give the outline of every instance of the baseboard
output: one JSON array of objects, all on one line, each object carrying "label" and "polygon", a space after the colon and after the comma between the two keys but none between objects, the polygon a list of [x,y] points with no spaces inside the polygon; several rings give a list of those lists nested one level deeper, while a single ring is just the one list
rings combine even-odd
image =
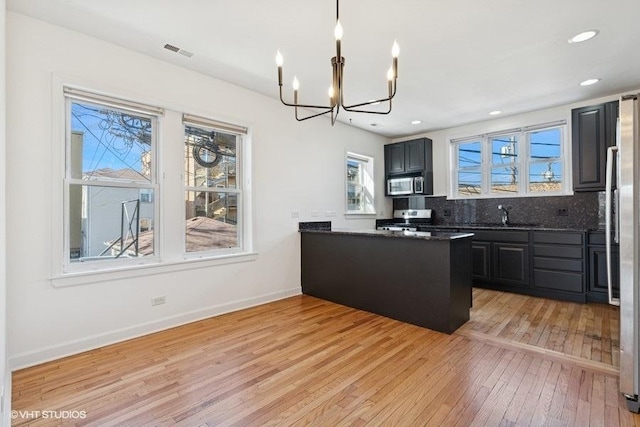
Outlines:
[{"label": "baseboard", "polygon": [[146,335],[185,324],[278,300],[301,294],[301,288],[293,288],[260,296],[213,306],[161,319],[155,321],[91,336],[58,344],[53,346],[44,347],[31,352],[27,352],[10,357],[8,361],[9,369],[14,371],[101,347]]}]

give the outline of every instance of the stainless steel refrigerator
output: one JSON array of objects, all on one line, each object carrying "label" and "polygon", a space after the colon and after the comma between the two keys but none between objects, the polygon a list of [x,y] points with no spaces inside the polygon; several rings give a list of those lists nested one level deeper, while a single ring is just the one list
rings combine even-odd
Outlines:
[{"label": "stainless steel refrigerator", "polygon": [[[640,334],[639,314],[640,308],[640,183],[640,112],[638,94],[622,96],[620,100],[616,146],[609,148],[607,153],[606,216],[607,258],[609,297],[609,303],[620,307],[620,391],[626,398],[629,410],[635,412],[640,410],[639,396],[640,372],[639,348]],[[611,245],[613,239],[619,243],[619,298],[613,294]]]}]

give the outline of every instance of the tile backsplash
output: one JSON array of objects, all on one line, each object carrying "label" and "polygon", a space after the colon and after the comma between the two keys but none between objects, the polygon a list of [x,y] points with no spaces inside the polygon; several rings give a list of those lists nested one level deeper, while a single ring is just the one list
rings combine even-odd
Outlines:
[{"label": "tile backsplash", "polygon": [[569,196],[529,197],[519,198],[481,199],[448,200],[444,197],[422,197],[394,198],[393,203],[393,209],[433,209],[433,223],[437,225],[451,225],[481,223],[499,224],[501,220],[501,212],[497,209],[497,205],[504,205],[509,211],[509,219],[511,224],[532,224],[552,228],[596,229],[604,227],[604,193],[592,192],[584,192]]}]

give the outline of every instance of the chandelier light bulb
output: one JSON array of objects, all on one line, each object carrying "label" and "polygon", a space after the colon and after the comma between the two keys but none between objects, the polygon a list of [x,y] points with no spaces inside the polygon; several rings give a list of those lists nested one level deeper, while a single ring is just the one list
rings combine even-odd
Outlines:
[{"label": "chandelier light bulb", "polygon": [[392,57],[394,58],[398,58],[400,50],[399,46],[397,43],[397,41],[394,41],[392,48]]},{"label": "chandelier light bulb", "polygon": [[293,90],[296,91],[299,89],[299,82],[297,78],[297,77],[294,76],[293,83],[292,82]]},{"label": "chandelier light bulb", "polygon": [[341,39],[343,35],[343,28],[339,20],[338,20],[335,27],[334,34],[336,40],[341,40]]},{"label": "chandelier light bulb", "polygon": [[328,94],[329,98],[333,99],[334,95],[334,87],[332,86],[330,86],[328,90]]},{"label": "chandelier light bulb", "polygon": [[390,82],[391,81],[394,79],[394,72],[392,67],[390,67],[387,72],[387,78]]},{"label": "chandelier light bulb", "polygon": [[279,50],[278,49],[276,56],[276,63],[278,67],[282,67],[283,63],[283,57]]}]

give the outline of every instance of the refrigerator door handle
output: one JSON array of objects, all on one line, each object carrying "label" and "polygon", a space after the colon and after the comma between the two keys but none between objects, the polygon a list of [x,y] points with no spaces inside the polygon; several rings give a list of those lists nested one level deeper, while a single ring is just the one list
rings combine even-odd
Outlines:
[{"label": "refrigerator door handle", "polygon": [[[619,298],[614,298],[612,292],[612,257],[611,253],[612,221],[612,185],[613,175],[612,177],[614,159],[617,153],[618,148],[614,146],[607,148],[606,167],[605,204],[605,231],[606,253],[607,277],[607,284],[609,304],[619,306],[620,302]],[[614,199],[616,214],[618,209],[617,196],[617,190],[615,190]],[[618,227],[616,222],[615,226],[616,242],[618,241]]]}]

